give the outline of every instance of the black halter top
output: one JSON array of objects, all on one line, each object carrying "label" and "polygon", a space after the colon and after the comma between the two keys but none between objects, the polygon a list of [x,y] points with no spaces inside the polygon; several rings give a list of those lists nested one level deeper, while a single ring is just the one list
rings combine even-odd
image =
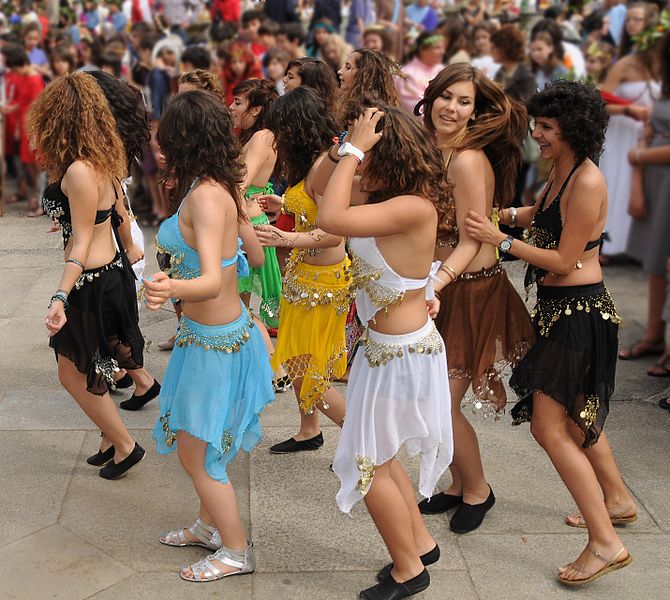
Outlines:
[{"label": "black halter top", "polygon": [[[71,212],[68,198],[61,189],[61,181],[57,181],[46,187],[43,194],[42,202],[44,210],[52,219],[58,222],[61,227],[63,239],[63,246],[65,247],[72,236],[73,231],[72,226]],[[116,211],[115,204],[108,209],[96,211],[95,223],[96,225],[104,222],[112,216],[113,222],[113,226],[117,227],[121,220]],[[118,200],[117,186],[113,184],[115,197]]]},{"label": "black halter top", "polygon": [[[549,184],[540,202],[540,206],[534,217],[530,229],[530,235],[536,247],[546,249],[554,249],[558,248],[563,228],[562,218],[560,208],[560,200],[568,184],[577,168],[581,165],[581,161],[575,163],[562,185],[554,199],[547,205],[547,199],[553,185],[553,181]],[[525,277],[525,286],[527,291],[534,284],[540,282],[547,275],[547,271],[529,263]],[[586,245],[584,251],[587,251],[602,245],[602,234],[598,239],[589,241]]]}]

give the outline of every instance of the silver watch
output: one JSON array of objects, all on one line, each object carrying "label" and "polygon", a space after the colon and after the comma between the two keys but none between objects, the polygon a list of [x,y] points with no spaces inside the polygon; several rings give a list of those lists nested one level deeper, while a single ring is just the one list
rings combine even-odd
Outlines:
[{"label": "silver watch", "polygon": [[504,253],[508,253],[510,251],[514,237],[510,235],[508,235],[505,239],[501,241],[498,245],[499,250]]}]

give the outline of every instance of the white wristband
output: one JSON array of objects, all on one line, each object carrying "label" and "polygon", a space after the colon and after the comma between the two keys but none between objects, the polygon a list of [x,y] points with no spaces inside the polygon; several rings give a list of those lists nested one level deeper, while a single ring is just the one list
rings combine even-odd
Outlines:
[{"label": "white wristband", "polygon": [[354,146],[350,142],[345,142],[338,150],[338,154],[341,158],[347,155],[353,155],[359,162],[359,163],[363,161],[365,155],[364,152]]}]

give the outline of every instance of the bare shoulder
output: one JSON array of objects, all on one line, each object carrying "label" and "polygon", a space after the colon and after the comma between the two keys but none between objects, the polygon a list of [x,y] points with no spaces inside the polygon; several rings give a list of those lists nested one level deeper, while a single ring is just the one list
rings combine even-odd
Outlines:
[{"label": "bare shoulder", "polygon": [[453,157],[449,169],[449,173],[451,177],[466,176],[472,176],[475,171],[490,168],[489,162],[483,150],[477,149],[469,149],[461,151]]},{"label": "bare shoulder", "polygon": [[587,160],[583,166],[576,172],[573,189],[582,194],[591,194],[596,195],[606,191],[606,181],[600,169],[591,161]]},{"label": "bare shoulder", "polygon": [[95,180],[97,176],[96,172],[92,166],[81,160],[76,160],[69,166],[62,180],[71,182],[78,180],[87,180],[85,179]]},{"label": "bare shoulder", "polygon": [[194,189],[189,198],[191,209],[195,211],[207,213],[213,216],[231,208],[235,208],[235,203],[233,198],[229,191],[221,185],[211,180],[205,180]]},{"label": "bare shoulder", "polygon": [[266,129],[262,129],[255,133],[254,137],[258,136],[259,139],[262,144],[272,149],[274,144],[274,139],[275,139],[273,134],[270,130]]},{"label": "bare shoulder", "polygon": [[421,220],[436,214],[436,209],[433,203],[429,200],[421,196],[413,195],[403,195],[394,197],[386,201],[384,204],[395,209],[406,211],[409,217],[414,217],[414,220]]}]

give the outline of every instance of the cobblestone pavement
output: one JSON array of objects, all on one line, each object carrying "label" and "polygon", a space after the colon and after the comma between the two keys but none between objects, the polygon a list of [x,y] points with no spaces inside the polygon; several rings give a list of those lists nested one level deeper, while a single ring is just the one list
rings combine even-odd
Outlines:
[{"label": "cobblestone pavement", "polygon": [[[59,385],[43,322],[46,304],[58,281],[61,263],[59,234],[47,234],[48,219],[25,219],[22,208],[12,206],[0,221],[0,532],[0,600],[86,599],[226,598],[236,600],[350,599],[374,581],[374,572],[389,559],[365,509],[358,505],[350,517],[339,514],[334,501],[338,481],[328,469],[337,440],[337,429],[324,419],[322,423],[326,443],[322,450],[295,456],[271,456],[267,447],[296,433],[297,415],[293,394],[283,394],[263,414],[264,439],[250,457],[240,456],[230,470],[245,520],[256,546],[258,569],[253,575],[198,586],[180,581],[177,569],[204,556],[204,550],[168,548],[157,543],[159,533],[194,522],[196,498],[175,457],[158,457],[153,450],[150,430],[158,414],[155,402],[139,413],[124,413],[125,422],[149,452],[146,460],[120,482],[105,482],[83,459],[97,448],[97,432]],[[548,600],[577,597],[554,581],[556,567],[576,557],[586,543],[585,532],[564,526],[563,517],[574,505],[543,451],[533,441],[526,426],[511,427],[508,415],[498,422],[471,417],[479,433],[487,475],[499,501],[478,531],[461,537],[448,532],[448,516],[431,517],[428,524],[443,550],[443,559],[431,569],[432,586],[417,599]],[[619,362],[617,389],[607,427],[625,480],[638,504],[639,521],[621,532],[635,560],[632,566],[579,590],[579,599],[650,600],[669,598],[670,488],[670,415],[655,404],[670,381],[644,375],[651,361]],[[643,334],[647,284],[640,269],[607,268],[606,279],[623,317],[622,344],[632,341]],[[175,318],[169,311],[141,315],[144,334],[154,342],[166,339],[174,328]],[[169,356],[154,349],[147,354],[147,366],[160,380]],[[522,267],[513,264],[510,271],[518,282]],[[416,475],[416,461],[406,460],[411,474]],[[156,267],[149,249],[150,273]]]}]

